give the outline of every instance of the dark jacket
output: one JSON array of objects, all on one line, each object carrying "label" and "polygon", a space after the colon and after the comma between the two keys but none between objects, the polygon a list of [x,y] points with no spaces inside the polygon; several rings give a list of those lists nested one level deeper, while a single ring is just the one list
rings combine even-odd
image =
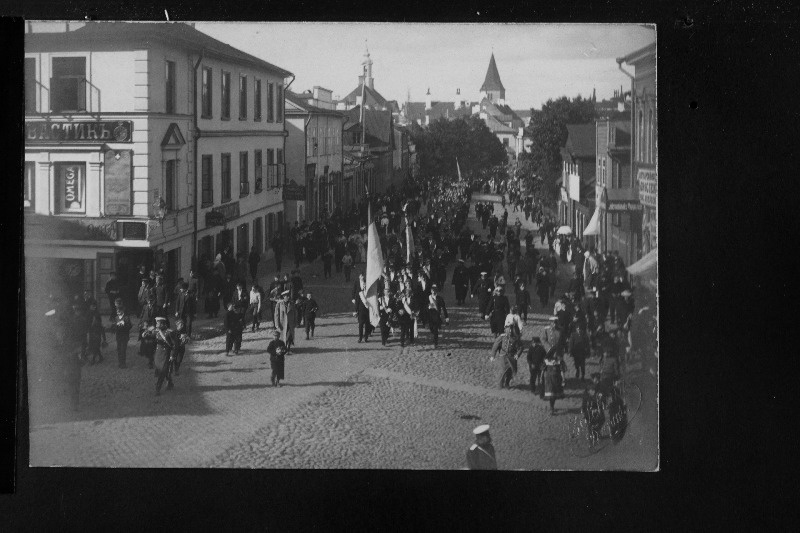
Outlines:
[{"label": "dark jacket", "polygon": [[243,329],[242,315],[238,313],[234,310],[230,310],[225,313],[224,323],[226,330],[232,333],[241,333]]},{"label": "dark jacket", "polygon": [[546,350],[542,344],[532,343],[527,353],[527,361],[529,366],[540,367],[542,364],[546,356]]}]

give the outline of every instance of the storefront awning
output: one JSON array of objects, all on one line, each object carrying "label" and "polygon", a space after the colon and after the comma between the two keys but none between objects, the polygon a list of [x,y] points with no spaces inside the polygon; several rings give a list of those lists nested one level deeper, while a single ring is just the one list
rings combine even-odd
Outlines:
[{"label": "storefront awning", "polygon": [[600,231],[599,218],[599,209],[595,209],[593,214],[589,222],[583,232],[583,235],[599,235]]},{"label": "storefront awning", "polygon": [[628,272],[632,275],[637,276],[655,276],[657,271],[657,266],[658,258],[657,247],[636,262],[627,268]]}]

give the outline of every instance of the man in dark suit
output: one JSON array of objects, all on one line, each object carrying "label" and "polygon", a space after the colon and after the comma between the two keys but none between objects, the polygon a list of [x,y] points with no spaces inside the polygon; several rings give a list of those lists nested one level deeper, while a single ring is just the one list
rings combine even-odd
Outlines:
[{"label": "man in dark suit", "polygon": [[455,289],[455,294],[458,305],[463,305],[466,297],[470,282],[468,273],[463,259],[459,259],[457,267],[455,267],[451,282]]},{"label": "man in dark suit", "polygon": [[364,342],[368,342],[368,338],[372,331],[372,326],[370,322],[369,309],[367,306],[366,293],[367,289],[365,275],[361,272],[357,284],[358,289],[354,293],[352,301],[355,307],[354,314],[358,319],[359,343]]},{"label": "man in dark suit", "polygon": [[489,319],[492,333],[497,337],[504,332],[505,319],[510,311],[510,305],[507,297],[503,294],[504,290],[502,286],[495,287],[494,293],[488,305],[484,319]]},{"label": "man in dark suit", "polygon": [[183,322],[186,333],[191,336],[192,324],[196,310],[196,304],[194,296],[189,290],[189,285],[187,282],[183,282],[177,297],[175,307],[175,317]]},{"label": "man in dark suit", "polygon": [[236,283],[236,288],[232,295],[232,299],[231,302],[235,310],[243,317],[249,305],[249,295],[244,286],[243,282],[240,281]]},{"label": "man in dark suit", "polygon": [[492,281],[488,279],[486,270],[479,273],[481,277],[474,286],[472,292],[472,296],[478,296],[478,308],[480,317],[483,318],[486,312],[492,294],[494,289],[494,286]]},{"label": "man in dark suit", "polygon": [[531,392],[535,394],[536,390],[537,381],[540,375],[542,365],[546,355],[546,351],[543,345],[542,345],[540,337],[533,337],[531,346],[529,348],[527,354],[527,361],[529,366],[530,376],[530,382]]},{"label": "man in dark suit", "polygon": [[238,355],[240,348],[241,350],[242,334],[244,326],[243,315],[236,311],[233,304],[229,304],[224,320],[224,324],[226,331],[226,356],[231,356],[230,352],[232,348],[234,352],[234,355]]},{"label": "man in dark suit", "polygon": [[318,303],[312,298],[312,294],[308,293],[306,297],[307,298],[303,306],[306,335],[306,339],[309,340],[309,338],[314,336],[315,324],[315,320],[318,310]]},{"label": "man in dark suit", "polygon": [[470,470],[497,470],[497,466],[495,450],[491,442],[491,438],[489,434],[490,425],[482,425],[472,430],[476,437],[476,442],[472,444],[467,453],[467,465]]}]

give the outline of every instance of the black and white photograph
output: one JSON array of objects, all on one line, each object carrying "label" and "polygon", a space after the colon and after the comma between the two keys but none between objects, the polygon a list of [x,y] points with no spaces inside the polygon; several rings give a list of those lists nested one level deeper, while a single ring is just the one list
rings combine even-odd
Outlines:
[{"label": "black and white photograph", "polygon": [[30,467],[377,470],[660,471],[659,363],[657,25],[645,23],[172,22],[28,20],[24,35],[23,305]]}]

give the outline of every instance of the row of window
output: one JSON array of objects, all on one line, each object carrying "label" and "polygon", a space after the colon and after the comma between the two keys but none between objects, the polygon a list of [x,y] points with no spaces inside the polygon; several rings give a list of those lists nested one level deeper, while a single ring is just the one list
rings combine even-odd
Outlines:
[{"label": "row of window", "polygon": [[341,138],[339,131],[336,127],[331,126],[329,127],[314,127],[309,129],[307,140],[307,155],[336,155],[341,149]]},{"label": "row of window", "polygon": [[[51,76],[49,88],[50,112],[56,113],[79,112],[87,111],[86,98],[90,85],[86,75],[86,57],[52,57],[51,62]],[[37,85],[41,85],[36,76],[36,58],[24,58],[25,94],[25,113],[37,113],[36,99]],[[177,109],[177,62],[166,60],[165,65],[165,113],[175,113]],[[283,122],[283,84],[267,83],[267,122]],[[202,118],[213,118],[212,92],[213,74],[211,67],[204,67],[202,73]],[[221,74],[221,118],[225,120],[230,119],[231,103],[231,73],[223,70]],[[239,120],[248,120],[248,75],[239,75]],[[255,78],[253,82],[253,120],[262,121],[262,80]]]},{"label": "row of window", "polygon": [[[285,169],[283,149],[266,149],[266,163],[263,159],[263,150],[254,150],[254,194],[260,193],[264,188],[268,189],[281,186],[285,178]],[[214,204],[214,155],[201,155],[201,206],[206,207]],[[220,158],[219,171],[221,187],[221,203],[232,200],[231,160],[231,153],[221,153]],[[239,155],[239,198],[244,197],[250,194],[249,168],[249,152],[243,150]]]},{"label": "row of window", "polygon": [[[60,214],[86,214],[86,162],[60,162],[54,163],[55,189],[55,213]],[[285,169],[283,149],[267,149],[266,171],[264,167],[262,150],[254,150],[254,194],[258,194],[265,188],[273,188],[282,185],[285,179]],[[165,164],[165,183],[162,197],[167,211],[178,210],[178,160],[167,160]],[[203,155],[202,160],[202,206],[209,206],[214,204],[213,181],[214,164],[212,155]],[[23,205],[26,210],[34,210],[36,171],[35,162],[25,162],[23,192]],[[232,196],[231,163],[231,153],[222,153],[220,157],[221,202],[231,201]],[[249,164],[249,151],[239,152],[239,198],[250,195]]]},{"label": "row of window", "polygon": [[[267,83],[266,91],[267,109],[266,122],[282,122],[284,109],[283,94],[284,89],[282,84],[276,83]],[[201,114],[202,118],[213,118],[213,69],[205,66],[202,70],[202,86],[201,91],[202,105]],[[229,120],[231,111],[231,72],[220,70],[220,119]],[[239,120],[248,120],[248,76],[240,73],[238,94]],[[262,121],[262,79],[253,78],[253,121]]]},{"label": "row of window", "polygon": [[656,128],[653,109],[649,109],[646,114],[640,109],[637,116],[637,152],[636,157],[637,161],[648,163],[654,163],[656,152]]},{"label": "row of window", "polygon": [[[228,245],[233,246],[235,237],[235,253],[248,252],[253,245],[259,253],[270,249],[273,237],[283,232],[284,214],[282,210],[275,213],[269,213],[263,217],[257,217],[252,221],[253,235],[252,242],[250,238],[250,223],[244,223],[236,226],[236,232],[234,236],[234,229],[222,230],[215,236],[206,236],[198,241],[198,256],[212,260],[216,253],[221,253]],[[266,224],[266,233],[263,231]]]}]

